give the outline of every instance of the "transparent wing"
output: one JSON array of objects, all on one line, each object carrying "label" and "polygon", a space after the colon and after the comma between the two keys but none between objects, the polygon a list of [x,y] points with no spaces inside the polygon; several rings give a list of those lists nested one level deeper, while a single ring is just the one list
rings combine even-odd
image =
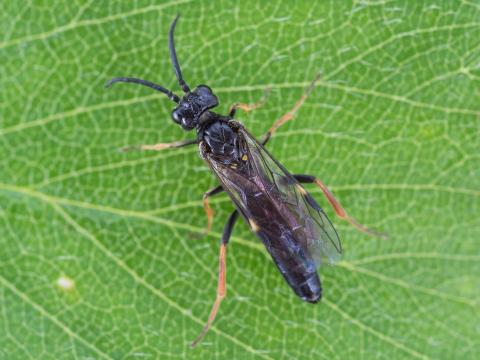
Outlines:
[{"label": "transparent wing", "polygon": [[[283,256],[302,257],[301,262],[314,262],[317,266],[326,263],[334,263],[340,258],[342,251],[340,240],[336,231],[327,216],[312,197],[290,173],[277,161],[244,128],[240,126],[240,148],[243,153],[243,161],[236,163],[226,163],[206,155],[206,159],[237,207],[253,228],[258,226],[260,236],[271,254],[277,253]],[[303,259],[306,253],[309,258]]]},{"label": "transparent wing", "polygon": [[294,230],[297,239],[300,243],[309,253],[319,266],[322,262],[334,263],[340,258],[342,251],[341,243],[338,235],[330,220],[313,198],[291,174],[275,159],[270,155],[268,151],[253,138],[247,131],[242,129],[244,137],[248,144],[249,158],[257,173],[261,173],[260,178],[265,185],[273,184],[278,192],[280,193],[283,201],[298,220],[302,227]]}]

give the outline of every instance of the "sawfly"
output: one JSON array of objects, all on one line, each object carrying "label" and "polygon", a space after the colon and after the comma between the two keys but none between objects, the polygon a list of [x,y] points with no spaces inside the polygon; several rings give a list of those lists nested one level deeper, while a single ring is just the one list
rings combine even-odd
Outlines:
[{"label": "sawfly", "polygon": [[169,32],[169,49],[171,61],[179,84],[185,95],[181,97],[160,85],[142,79],[127,77],[112,78],[105,86],[120,82],[139,84],[161,92],[177,104],[171,114],[172,120],[186,131],[196,130],[196,138],[192,140],[128,147],[123,150],[133,149],[158,151],[170,148],[179,148],[197,144],[201,156],[213,172],[220,184],[203,195],[203,203],[207,218],[206,233],[211,229],[213,214],[208,198],[225,191],[236,206],[224,228],[220,246],[218,283],[216,299],[204,328],[192,344],[193,347],[205,336],[217,313],[220,304],[226,293],[226,248],[239,213],[252,230],[262,241],[284,279],[300,299],[310,303],[317,303],[322,297],[322,288],[317,269],[320,265],[337,261],[342,253],[342,246],[337,232],[323,210],[301,184],[313,183],[319,187],[339,218],[346,220],[362,232],[385,237],[382,233],[367,228],[350,217],[323,182],[314,176],[292,174],[266,150],[265,146],[279,127],[291,120],[310,94],[319,79],[317,75],[291,110],[276,120],[263,137],[259,141],[240,123],[234,120],[237,109],[249,111],[259,107],[264,101],[254,104],[235,103],[230,108],[228,115],[222,115],[212,111],[220,102],[209,86],[200,84],[192,91],[183,78],[174,44],[174,31],[179,15],[171,24]]}]

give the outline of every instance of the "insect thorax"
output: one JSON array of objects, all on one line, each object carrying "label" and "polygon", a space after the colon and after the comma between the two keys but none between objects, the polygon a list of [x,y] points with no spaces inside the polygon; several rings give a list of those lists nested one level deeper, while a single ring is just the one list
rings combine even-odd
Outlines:
[{"label": "insect thorax", "polygon": [[239,143],[239,137],[236,131],[229,122],[223,121],[215,121],[207,126],[203,132],[203,139],[208,146],[208,151],[217,158],[224,159],[222,162],[228,161],[229,162],[238,160],[240,158]]}]

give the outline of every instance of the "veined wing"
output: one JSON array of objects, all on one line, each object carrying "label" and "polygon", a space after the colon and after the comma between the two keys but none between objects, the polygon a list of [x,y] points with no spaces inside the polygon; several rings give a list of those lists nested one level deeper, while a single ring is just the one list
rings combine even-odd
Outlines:
[{"label": "veined wing", "polygon": [[307,257],[301,260],[305,263],[314,261],[317,266],[326,262],[333,263],[339,259],[342,251],[340,240],[336,231],[327,216],[311,196],[289,172],[276,160],[269,153],[246,129],[240,126],[239,133],[242,161],[231,163],[226,163],[206,154],[205,158],[240,211],[247,220],[254,231],[262,230],[258,233],[270,252],[282,252],[282,256],[299,257]]}]

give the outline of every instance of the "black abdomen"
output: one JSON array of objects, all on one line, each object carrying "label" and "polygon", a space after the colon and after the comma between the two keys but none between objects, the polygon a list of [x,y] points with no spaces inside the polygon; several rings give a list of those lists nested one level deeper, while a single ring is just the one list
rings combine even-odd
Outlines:
[{"label": "black abdomen", "polygon": [[[311,303],[315,303],[319,301],[322,294],[321,283],[317,271],[317,265],[305,248],[300,245],[301,241],[298,237],[304,234],[300,231],[294,231],[299,225],[296,218],[285,209],[280,209],[272,203],[271,199],[263,193],[257,193],[256,196],[246,198],[250,219],[246,218],[252,228],[261,239],[276,265],[288,284],[296,294],[303,300]],[[286,214],[292,215],[290,219],[285,218]]]},{"label": "black abdomen", "polygon": [[267,249],[280,272],[295,293],[303,300],[312,303],[316,303],[321,299],[322,291],[320,279],[318,275],[314,261],[291,239],[285,239],[292,234],[279,234],[278,241],[271,239],[272,230],[269,231],[269,236],[266,236],[262,229],[258,230],[257,234],[262,240]]}]

